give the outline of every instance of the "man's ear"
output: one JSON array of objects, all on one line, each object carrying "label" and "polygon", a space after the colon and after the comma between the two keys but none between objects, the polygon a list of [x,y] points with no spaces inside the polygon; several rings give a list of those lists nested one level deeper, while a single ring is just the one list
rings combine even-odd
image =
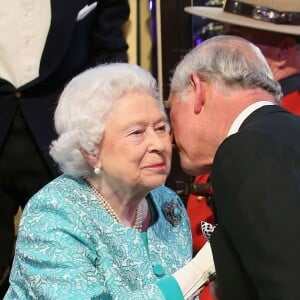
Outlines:
[{"label": "man's ear", "polygon": [[289,37],[285,37],[280,41],[279,46],[278,58],[276,62],[277,63],[277,67],[280,68],[284,67],[287,63],[292,52],[295,51],[296,44],[294,39]]},{"label": "man's ear", "polygon": [[198,114],[201,112],[203,104],[204,104],[204,95],[203,82],[199,77],[197,74],[193,73],[192,72],[190,80],[195,92],[194,105],[194,111],[197,115]]}]

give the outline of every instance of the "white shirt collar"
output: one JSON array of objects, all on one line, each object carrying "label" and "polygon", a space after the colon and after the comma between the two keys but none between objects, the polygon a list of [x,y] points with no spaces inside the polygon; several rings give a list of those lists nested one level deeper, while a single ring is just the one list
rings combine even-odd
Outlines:
[{"label": "white shirt collar", "polygon": [[260,101],[253,104],[252,104],[243,110],[237,117],[234,121],[229,130],[227,137],[238,132],[239,129],[244,120],[253,112],[259,108],[266,105],[273,105],[275,104],[269,101]]}]

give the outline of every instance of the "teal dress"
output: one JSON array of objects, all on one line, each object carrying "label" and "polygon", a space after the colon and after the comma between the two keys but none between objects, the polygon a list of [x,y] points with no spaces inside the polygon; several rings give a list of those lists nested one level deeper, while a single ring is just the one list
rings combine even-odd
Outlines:
[{"label": "teal dress", "polygon": [[162,186],[155,189],[146,196],[155,220],[145,233],[140,233],[115,221],[103,208],[84,180],[76,179],[66,175],[62,175],[51,182],[31,198],[24,210],[20,223],[14,260],[10,280],[10,287],[4,299],[117,299],[152,299],[156,300],[163,299],[178,300],[183,298],[180,288],[171,274],[186,264],[192,257],[190,224],[182,202],[176,194],[166,187]]}]

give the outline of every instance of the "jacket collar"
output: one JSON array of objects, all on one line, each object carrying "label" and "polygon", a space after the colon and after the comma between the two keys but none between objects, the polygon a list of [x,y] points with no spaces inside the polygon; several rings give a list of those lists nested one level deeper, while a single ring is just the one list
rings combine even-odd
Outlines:
[{"label": "jacket collar", "polygon": [[284,95],[286,95],[290,93],[298,90],[299,92],[300,90],[300,73],[293,75],[279,81],[282,88],[283,94]]}]

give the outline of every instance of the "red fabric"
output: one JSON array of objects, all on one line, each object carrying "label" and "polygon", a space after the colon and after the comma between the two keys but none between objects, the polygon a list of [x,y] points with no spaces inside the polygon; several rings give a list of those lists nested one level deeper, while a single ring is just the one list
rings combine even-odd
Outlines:
[{"label": "red fabric", "polygon": [[211,294],[210,290],[210,286],[208,285],[200,292],[199,296],[200,300],[214,300],[213,296]]},{"label": "red fabric", "polygon": [[[204,244],[205,244],[206,240],[202,233],[201,228],[201,224],[200,226],[201,221],[205,221],[213,224],[214,220],[212,212],[210,208],[207,203],[206,198],[190,194],[187,203],[187,210],[190,220],[192,233],[193,243],[193,250],[196,252],[201,249]],[[210,288],[208,284],[201,292],[199,296],[201,300],[214,300],[210,292]],[[206,183],[210,175],[206,174],[206,175],[197,176],[195,179],[195,182],[202,183]]]},{"label": "red fabric", "polygon": [[[205,221],[210,223],[214,223],[213,215],[211,210],[207,203],[206,199],[207,198],[191,194],[190,193],[187,203],[187,210],[190,220],[192,233],[193,243],[193,250],[196,252],[205,244],[206,240],[202,233],[201,228],[201,224],[200,226],[201,221]],[[197,176],[194,182],[202,183],[206,183],[208,179],[209,175],[207,174],[205,175]]]},{"label": "red fabric", "polygon": [[291,112],[297,115],[300,115],[300,91],[295,91],[293,92],[288,94],[283,97],[282,100],[281,104],[283,108],[284,108],[290,112]]}]

